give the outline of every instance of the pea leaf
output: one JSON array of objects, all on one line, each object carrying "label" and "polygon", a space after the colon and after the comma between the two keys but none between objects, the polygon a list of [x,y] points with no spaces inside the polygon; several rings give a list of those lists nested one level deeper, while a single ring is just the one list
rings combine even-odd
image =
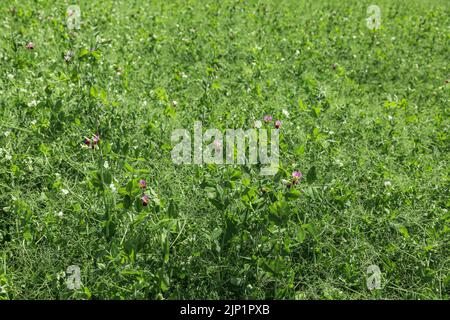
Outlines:
[{"label": "pea leaf", "polygon": [[316,167],[314,166],[312,166],[307,173],[306,178],[306,179],[308,183],[312,183],[317,180]]}]

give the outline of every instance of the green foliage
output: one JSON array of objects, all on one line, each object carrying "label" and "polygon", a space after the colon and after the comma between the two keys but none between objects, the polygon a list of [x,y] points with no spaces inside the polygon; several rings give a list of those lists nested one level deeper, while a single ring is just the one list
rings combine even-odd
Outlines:
[{"label": "green foliage", "polygon": [[[382,16],[381,29],[371,30],[366,27],[367,2],[357,0],[257,1],[81,1],[81,29],[68,30],[66,23],[67,1],[2,0],[0,4],[2,31],[0,35],[0,280],[0,299],[345,299],[450,299],[449,124],[448,44],[449,6],[445,0],[377,0]],[[174,165],[170,157],[172,130],[180,128],[192,129],[194,121],[202,121],[204,128],[250,128],[266,114],[282,121],[280,132],[280,169],[274,177],[259,175],[260,166],[216,165]],[[368,291],[365,270],[374,263],[382,270],[382,290]],[[65,285],[67,266],[79,265],[83,286],[72,291]],[[298,183],[293,183],[291,172],[299,170],[304,174]],[[25,48],[32,41],[35,49]]]}]

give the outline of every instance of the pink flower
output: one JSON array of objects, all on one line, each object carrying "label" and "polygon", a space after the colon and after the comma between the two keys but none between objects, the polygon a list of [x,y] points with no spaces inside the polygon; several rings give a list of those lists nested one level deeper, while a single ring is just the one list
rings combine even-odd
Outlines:
[{"label": "pink flower", "polygon": [[278,129],[281,127],[282,122],[279,120],[278,119],[275,123],[275,128]]},{"label": "pink flower", "polygon": [[271,119],[273,119],[271,115],[265,115],[263,119],[265,122],[269,122],[273,120]]},{"label": "pink flower", "polygon": [[33,42],[29,42],[26,46],[27,49],[30,50],[34,49],[35,46]]},{"label": "pink flower", "polygon": [[302,173],[299,171],[294,171],[292,174],[293,179],[293,183],[296,184],[297,184],[302,177]]},{"label": "pink flower", "polygon": [[142,179],[139,181],[139,183],[140,187],[145,190],[147,186],[146,180]]},{"label": "pink flower", "polygon": [[148,196],[144,194],[141,198],[142,202],[143,207],[144,206],[147,206],[149,202],[149,198]]},{"label": "pink flower", "polygon": [[93,138],[93,145],[97,145],[99,141],[100,140],[99,135],[94,135]]}]

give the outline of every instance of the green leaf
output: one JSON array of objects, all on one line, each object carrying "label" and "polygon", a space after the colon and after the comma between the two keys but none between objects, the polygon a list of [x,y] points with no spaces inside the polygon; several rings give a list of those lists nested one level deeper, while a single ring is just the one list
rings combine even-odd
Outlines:
[{"label": "green leaf", "polygon": [[30,230],[28,229],[24,231],[23,236],[25,240],[30,241],[33,239],[33,236]]},{"label": "green leaf", "polygon": [[102,173],[103,183],[107,185],[110,185],[112,182],[112,176],[109,170],[103,170]]},{"label": "green leaf", "polygon": [[124,169],[132,173],[135,171],[133,167],[127,162],[125,162],[124,167]]},{"label": "green leaf", "polygon": [[85,294],[87,299],[91,299],[92,295],[88,287],[84,287],[83,290],[84,288],[84,292]]},{"label": "green leaf", "polygon": [[126,188],[127,194],[131,195],[133,192],[133,181],[131,180],[127,183]]},{"label": "green leaf", "polygon": [[160,271],[160,277],[159,275],[160,281],[160,287],[163,292],[166,292],[169,288],[170,283],[170,279],[168,275],[164,271]]},{"label": "green leaf", "polygon": [[40,144],[39,149],[39,151],[43,153],[44,155],[48,155],[50,153],[50,149],[47,145],[43,144]]},{"label": "green leaf", "polygon": [[79,58],[82,58],[90,54],[90,51],[88,49],[85,48],[81,49],[81,50],[79,54]]},{"label": "green leaf", "polygon": [[270,205],[269,208],[269,220],[270,220],[277,224],[283,224],[287,222],[289,217],[289,211],[288,206],[286,202],[282,200],[278,200]]},{"label": "green leaf", "polygon": [[306,178],[307,182],[310,183],[314,183],[312,182],[316,181],[317,177],[316,172],[316,167],[314,166],[312,167],[311,167],[307,173]]},{"label": "green leaf", "polygon": [[223,247],[226,247],[233,237],[234,237],[238,230],[238,218],[234,215],[232,213],[228,213],[225,218],[225,229],[223,235],[222,241]]},{"label": "green leaf", "polygon": [[173,218],[177,218],[178,216],[178,209],[176,204],[174,200],[172,199],[171,198],[168,209],[168,213],[169,217]]},{"label": "green leaf", "polygon": [[311,236],[315,237],[316,233],[317,233],[316,230],[313,225],[312,225],[308,223],[307,224],[303,224],[302,228],[308,232]]},{"label": "green leaf", "polygon": [[295,155],[300,156],[298,155],[303,155],[305,151],[305,146],[303,145],[298,146],[295,150],[294,149]]},{"label": "green leaf", "polygon": [[104,222],[103,231],[106,239],[110,241],[114,236],[116,231],[116,223],[111,219]]},{"label": "green leaf", "polygon": [[167,263],[169,260],[169,248],[170,250],[169,241],[166,233],[162,233],[161,235],[161,239],[162,253],[164,263]]},{"label": "green leaf", "polygon": [[410,236],[408,231],[406,227],[404,226],[400,226],[398,229],[401,234],[406,238],[409,238]]},{"label": "green leaf", "polygon": [[301,244],[302,243],[303,243],[306,237],[306,233],[304,229],[303,228],[299,228],[297,232],[296,237],[297,242]]},{"label": "green leaf", "polygon": [[293,189],[287,193],[286,194],[286,198],[289,200],[293,200],[299,198],[301,194],[299,190]]},{"label": "green leaf", "polygon": [[307,105],[302,101],[303,100],[299,98],[298,101],[298,106],[300,111],[304,111],[307,110]]},{"label": "green leaf", "polygon": [[90,89],[90,96],[94,98],[97,98],[98,96],[98,90],[96,86],[92,86]]},{"label": "green leaf", "polygon": [[132,200],[130,196],[128,195],[126,195],[123,200],[123,205],[125,209],[129,209],[130,208],[132,204]]},{"label": "green leaf", "polygon": [[232,180],[237,180],[242,176],[242,172],[238,170],[234,170],[234,171],[230,178]]},{"label": "green leaf", "polygon": [[243,178],[242,180],[242,184],[245,186],[249,186],[251,184],[251,180],[247,178]]}]

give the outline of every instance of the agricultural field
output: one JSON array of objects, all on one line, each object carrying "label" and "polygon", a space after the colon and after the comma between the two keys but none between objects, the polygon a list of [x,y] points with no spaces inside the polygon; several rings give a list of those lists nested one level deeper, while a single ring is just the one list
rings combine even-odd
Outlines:
[{"label": "agricultural field", "polygon": [[[441,0],[345,0],[249,0],[99,1],[1,0],[0,11],[0,299],[450,299],[450,142],[449,138],[450,120],[450,1]],[[195,146],[195,127],[201,122],[201,134],[211,127],[224,134],[228,129],[259,130],[278,136],[278,160],[273,174],[262,174],[263,163],[194,162],[202,157]],[[186,140],[193,163],[175,162],[173,133],[184,129],[192,139]],[[217,154],[226,144],[204,134],[201,148],[213,145]]]}]

